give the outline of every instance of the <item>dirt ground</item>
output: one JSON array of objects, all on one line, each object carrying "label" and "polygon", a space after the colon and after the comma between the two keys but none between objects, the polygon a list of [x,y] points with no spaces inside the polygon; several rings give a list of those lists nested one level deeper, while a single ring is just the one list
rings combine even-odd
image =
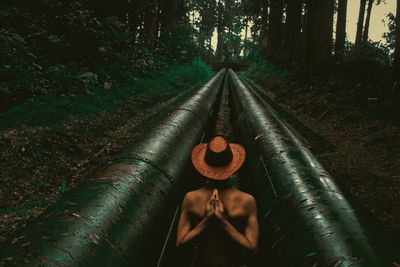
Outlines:
[{"label": "dirt ground", "polygon": [[400,236],[400,114],[389,119],[382,118],[376,114],[366,99],[363,109],[359,109],[334,99],[328,94],[316,91],[311,88],[296,87],[277,77],[271,76],[266,82],[258,87],[279,103],[282,108],[290,113],[314,132],[320,135],[335,147],[334,151],[326,151],[318,148],[326,145],[321,140],[317,141],[310,139],[311,147],[319,159],[332,175],[343,186],[392,232]]}]

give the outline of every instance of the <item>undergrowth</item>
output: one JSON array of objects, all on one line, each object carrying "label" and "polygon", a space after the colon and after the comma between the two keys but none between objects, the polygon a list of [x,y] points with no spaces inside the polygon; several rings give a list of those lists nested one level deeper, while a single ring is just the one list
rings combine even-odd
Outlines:
[{"label": "undergrowth", "polygon": [[[151,74],[145,78],[138,78],[129,86],[124,86],[108,89],[98,86],[91,89],[92,94],[79,96],[46,96],[26,99],[21,105],[15,106],[0,114],[0,130],[6,128],[15,127],[20,125],[33,126],[44,126],[61,124],[65,121],[74,118],[85,118],[91,115],[101,112],[106,112],[127,106],[133,111],[140,105],[145,106],[153,102],[152,98],[162,101],[184,92],[195,81],[201,81],[209,78],[212,74],[211,70],[201,60],[197,61],[195,59],[192,63],[181,65],[177,64],[165,70],[159,71]],[[129,105],[126,101],[134,96],[137,100],[135,105]]]},{"label": "undergrowth", "polygon": [[[371,82],[370,77],[363,79],[347,72],[341,73],[339,70],[337,75],[332,75],[325,77],[315,77],[307,82],[302,78],[302,73],[279,67],[271,62],[261,62],[252,64],[245,73],[245,76],[262,85],[268,84],[268,88],[278,95],[282,95],[295,92],[298,90],[303,90],[311,94],[324,96],[328,102],[335,102],[347,108],[353,113],[365,113],[373,117],[383,119],[396,120],[400,119],[396,115],[400,110],[400,103],[394,98],[391,86],[388,82],[389,76],[385,71],[385,67],[379,70],[383,73],[378,80],[379,73],[374,76],[373,82]],[[322,104],[320,103],[313,103],[316,105]]]}]

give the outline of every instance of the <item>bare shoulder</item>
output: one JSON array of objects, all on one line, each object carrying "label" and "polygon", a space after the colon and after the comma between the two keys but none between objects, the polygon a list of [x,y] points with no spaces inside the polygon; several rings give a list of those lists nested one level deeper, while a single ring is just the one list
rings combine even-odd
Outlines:
[{"label": "bare shoulder", "polygon": [[184,202],[192,203],[195,202],[199,201],[205,198],[205,193],[204,189],[196,189],[198,190],[191,191],[185,194]]},{"label": "bare shoulder", "polygon": [[243,203],[244,206],[249,207],[251,208],[256,206],[256,201],[254,197],[250,194],[244,192],[237,189],[234,192],[235,198],[242,200],[239,202]]},{"label": "bare shoulder", "polygon": [[234,190],[236,196],[239,197],[245,201],[255,202],[255,198],[250,194],[244,192],[237,189],[235,189],[235,192]]}]

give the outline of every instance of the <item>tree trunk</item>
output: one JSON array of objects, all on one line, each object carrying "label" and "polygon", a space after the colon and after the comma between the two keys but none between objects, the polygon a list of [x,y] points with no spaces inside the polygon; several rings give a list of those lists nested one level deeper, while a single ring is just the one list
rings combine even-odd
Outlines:
[{"label": "tree trunk", "polygon": [[371,14],[374,1],[375,0],[369,0],[368,5],[367,12],[367,16],[365,21],[365,25],[363,35],[363,41],[366,42],[368,41],[369,35],[369,29]]},{"label": "tree trunk", "polygon": [[266,53],[266,57],[274,56],[278,55],[281,51],[282,24],[283,14],[283,0],[271,0],[270,5],[270,19],[268,33],[268,39]]},{"label": "tree trunk", "polygon": [[223,56],[225,53],[224,38],[225,34],[224,30],[226,29],[221,25],[220,24],[217,28],[218,37],[217,40],[217,44],[216,55],[218,59],[223,61],[224,60]]},{"label": "tree trunk", "polygon": [[400,73],[400,0],[397,0],[396,17],[396,25],[395,44],[394,63],[393,65],[394,69],[394,77],[396,77],[399,81]]},{"label": "tree trunk", "polygon": [[247,49],[248,43],[247,45],[248,39],[247,41],[248,37],[248,19],[246,16],[245,23],[246,23],[245,28],[244,44],[243,47],[243,57],[246,57],[247,55]]},{"label": "tree trunk", "polygon": [[198,47],[201,52],[202,55],[205,55],[206,54],[205,49],[206,51],[206,41],[205,36],[203,32],[203,31],[200,30],[198,38]]},{"label": "tree trunk", "polygon": [[98,1],[94,0],[87,0],[88,8],[91,10],[96,10],[96,4],[97,4],[102,1],[96,0]]},{"label": "tree trunk", "polygon": [[179,19],[178,16],[177,11],[178,7],[177,5],[177,1],[163,0],[161,0],[160,6],[161,10],[161,37],[164,38],[165,36],[169,36],[171,35],[171,31],[176,25],[177,20]]},{"label": "tree trunk", "polygon": [[357,24],[357,29],[355,42],[356,46],[357,44],[361,43],[362,39],[363,25],[365,12],[366,0],[360,0],[360,5],[359,16]]},{"label": "tree trunk", "polygon": [[217,41],[216,57],[221,61],[222,60],[224,60],[223,57],[223,56],[225,53],[225,47],[224,43],[225,29],[224,23],[223,10],[224,8],[220,2],[218,2],[218,12],[217,31],[218,36]]},{"label": "tree trunk", "polygon": [[128,2],[128,0],[114,0],[111,5],[111,15],[116,16],[119,18],[120,22],[124,23],[124,25],[127,21]]},{"label": "tree trunk", "polygon": [[213,51],[212,46],[212,37],[211,35],[207,41],[208,45],[208,55],[211,55]]},{"label": "tree trunk", "polygon": [[343,52],[345,44],[346,34],[346,28],[347,10],[347,6],[348,0],[339,0],[338,5],[338,10],[337,19],[336,30],[335,51],[335,57],[338,59]]},{"label": "tree trunk", "polygon": [[[268,14],[269,1],[265,1],[265,0],[262,2],[261,25],[261,41],[265,51],[267,51],[268,29],[268,24],[269,12]],[[265,52],[265,58],[267,57],[267,53]]]},{"label": "tree trunk", "polygon": [[128,11],[129,12],[128,17],[129,28],[132,32],[136,33],[141,23],[141,20],[142,6],[141,2],[137,0],[130,0]]},{"label": "tree trunk", "polygon": [[332,52],[333,19],[334,7],[334,0],[321,0],[317,1],[313,0],[306,0],[307,13],[306,16],[306,55],[305,59],[307,76],[308,75],[316,72],[316,70],[323,71],[329,66],[329,62]]},{"label": "tree trunk", "polygon": [[300,55],[301,33],[301,17],[303,1],[301,0],[287,0],[286,19],[287,46],[288,62],[298,61]]},{"label": "tree trunk", "polygon": [[158,28],[158,8],[157,1],[155,0],[150,0],[145,3],[144,25],[144,33],[146,42],[150,45],[154,45],[156,41]]},{"label": "tree trunk", "polygon": [[102,19],[106,18],[109,14],[108,0],[99,0],[94,3],[91,1],[90,0],[90,5],[93,6],[93,10],[95,11],[95,14],[97,18]]}]

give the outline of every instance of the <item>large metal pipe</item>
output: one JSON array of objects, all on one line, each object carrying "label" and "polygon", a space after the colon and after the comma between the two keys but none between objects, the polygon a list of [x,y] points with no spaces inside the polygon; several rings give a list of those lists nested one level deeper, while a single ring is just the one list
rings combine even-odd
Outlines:
[{"label": "large metal pipe", "polygon": [[335,181],[307,148],[299,140],[274,112],[258,99],[253,91],[246,87],[233,71],[229,70],[229,78],[236,121],[236,130],[246,148],[248,156],[247,163],[250,173],[246,178],[247,189],[255,195],[261,215],[260,222],[261,231],[260,242],[260,258],[261,266],[392,266],[395,262],[399,263],[399,243],[391,239],[379,224],[340,188]]},{"label": "large metal pipe", "polygon": [[114,161],[101,169],[91,178],[89,183],[64,196],[61,200],[49,208],[42,214],[13,241],[11,245],[0,251],[0,265],[19,265],[23,264],[31,266],[46,265],[53,266],[155,266],[164,235],[168,226],[170,213],[168,206],[176,207],[176,194],[181,184],[181,174],[190,157],[190,153],[201,137],[225,75],[225,69],[220,72],[183,103],[171,112],[168,117],[157,126],[144,138],[129,148]]}]

